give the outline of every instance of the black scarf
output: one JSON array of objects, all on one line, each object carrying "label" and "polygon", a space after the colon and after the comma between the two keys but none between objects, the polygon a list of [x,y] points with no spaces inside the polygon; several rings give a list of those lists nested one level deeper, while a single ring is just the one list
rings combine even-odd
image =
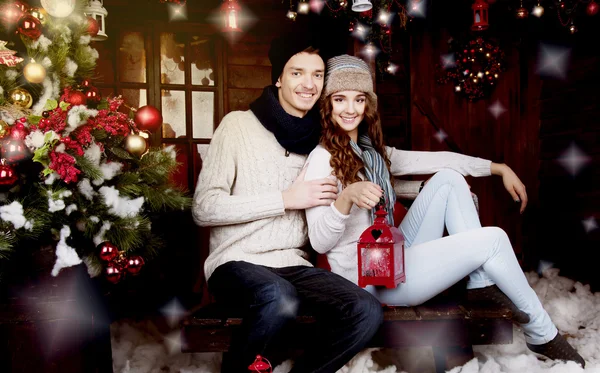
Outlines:
[{"label": "black scarf", "polygon": [[314,108],[310,111],[302,118],[296,117],[287,113],[279,103],[277,87],[272,85],[265,88],[261,96],[250,104],[250,108],[264,127],[274,134],[277,140],[281,146],[290,152],[301,154],[309,154],[316,146],[319,142],[321,133],[321,127],[318,114],[318,110]]}]

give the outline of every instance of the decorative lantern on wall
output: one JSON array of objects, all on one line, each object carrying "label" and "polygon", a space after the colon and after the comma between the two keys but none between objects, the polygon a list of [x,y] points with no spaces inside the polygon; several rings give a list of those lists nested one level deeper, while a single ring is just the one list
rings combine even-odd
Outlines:
[{"label": "decorative lantern on wall", "polygon": [[474,4],[472,5],[474,21],[471,29],[474,31],[482,31],[488,29],[489,25],[488,20],[488,13],[489,5],[483,0],[475,0]]},{"label": "decorative lantern on wall", "polygon": [[236,0],[225,0],[221,6],[221,11],[224,22],[223,32],[239,32],[243,31],[239,27],[239,17],[241,9],[239,5]]},{"label": "decorative lantern on wall", "polygon": [[98,24],[99,29],[97,35],[92,36],[92,40],[97,41],[105,41],[108,37],[106,33],[105,23],[105,19],[108,14],[107,10],[103,6],[103,0],[89,0],[87,5],[84,10],[84,14],[96,20]]},{"label": "decorative lantern on wall", "polygon": [[381,202],[376,208],[376,217],[374,223],[363,232],[360,237],[357,244],[358,256],[358,286],[363,287],[370,285],[376,285],[385,286],[388,288],[395,288],[399,283],[404,282],[406,278],[404,268],[404,238],[402,234],[398,229],[387,224],[386,219],[388,213]]}]

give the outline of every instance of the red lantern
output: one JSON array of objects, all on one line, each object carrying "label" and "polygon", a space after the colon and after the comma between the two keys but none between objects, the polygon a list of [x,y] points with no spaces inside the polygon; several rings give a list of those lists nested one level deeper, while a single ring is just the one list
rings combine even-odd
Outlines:
[{"label": "red lantern", "polygon": [[482,31],[488,29],[489,25],[488,20],[488,13],[489,5],[483,0],[476,0],[472,6],[473,12],[474,22],[471,28],[474,31]]},{"label": "red lantern", "polygon": [[255,361],[247,368],[251,372],[268,373],[272,373],[272,367],[270,363],[267,359],[262,357],[261,355],[257,355]]},{"label": "red lantern", "polygon": [[221,6],[221,10],[224,21],[224,25],[223,32],[239,32],[243,31],[239,27],[239,16],[241,8],[236,0],[225,0]]},{"label": "red lantern", "polygon": [[398,228],[388,225],[386,221],[387,211],[382,205],[378,205],[374,223],[362,233],[357,244],[358,254],[358,286],[363,287],[370,285],[382,285],[388,288],[395,288],[399,283],[404,282],[406,278],[404,268],[404,237]]}]

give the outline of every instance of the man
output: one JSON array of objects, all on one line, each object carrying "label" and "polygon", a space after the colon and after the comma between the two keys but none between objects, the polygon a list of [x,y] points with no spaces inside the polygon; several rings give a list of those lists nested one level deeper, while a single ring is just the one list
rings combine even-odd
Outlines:
[{"label": "man", "polygon": [[305,182],[303,166],[307,155],[320,140],[320,123],[314,106],[320,96],[324,81],[324,61],[308,40],[288,37],[275,39],[268,54],[272,65],[273,85],[265,88],[262,95],[250,105],[251,110],[233,112],[226,115],[214,135],[198,181],[194,198],[193,215],[197,224],[211,227],[210,254],[205,263],[205,272],[210,290],[218,302],[225,303],[243,311],[243,323],[239,332],[233,338],[229,354],[224,355],[222,372],[245,372],[258,354],[263,354],[285,324],[296,317],[299,304],[307,305],[316,312],[321,335],[315,335],[314,344],[295,363],[292,372],[335,372],[363,348],[377,330],[382,320],[381,305],[374,297],[343,278],[325,270],[312,267],[303,248],[307,243],[307,232],[303,209],[319,205],[329,205],[337,196],[337,185],[329,178]]}]

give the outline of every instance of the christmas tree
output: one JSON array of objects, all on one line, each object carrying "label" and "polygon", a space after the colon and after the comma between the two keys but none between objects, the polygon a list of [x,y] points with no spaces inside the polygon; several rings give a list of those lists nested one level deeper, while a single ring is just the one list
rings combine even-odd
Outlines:
[{"label": "christmas tree", "polygon": [[85,263],[91,276],[103,274],[110,282],[117,282],[126,274],[137,274],[146,261],[153,257],[164,244],[152,228],[152,221],[167,210],[182,210],[189,206],[191,199],[168,179],[177,166],[174,148],[149,148],[150,133],[159,129],[163,121],[160,112],[155,107],[129,108],[121,97],[101,98],[99,90],[92,84],[98,53],[89,43],[99,30],[97,21],[83,13],[84,1],[66,0],[44,0],[41,8],[33,8],[23,1],[0,0],[0,225],[0,279],[15,252],[51,244],[57,256],[51,274],[56,276],[62,268]]}]

